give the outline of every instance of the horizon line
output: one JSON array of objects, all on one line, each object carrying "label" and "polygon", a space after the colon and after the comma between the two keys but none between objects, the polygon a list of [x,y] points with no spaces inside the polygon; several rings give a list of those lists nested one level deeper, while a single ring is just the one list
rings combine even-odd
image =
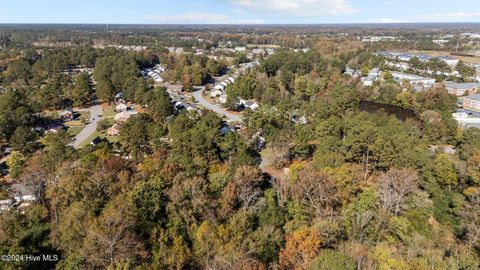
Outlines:
[{"label": "horizon line", "polygon": [[318,23],[250,23],[183,23],[107,23],[85,22],[51,22],[47,23],[43,22],[36,23],[28,22],[12,23],[14,22],[0,22],[0,25],[114,25],[153,26],[177,26],[181,25],[196,26],[260,26],[267,26],[290,25],[294,26],[305,25],[394,25],[417,24],[480,24],[480,22],[342,22],[336,23],[332,22]]}]

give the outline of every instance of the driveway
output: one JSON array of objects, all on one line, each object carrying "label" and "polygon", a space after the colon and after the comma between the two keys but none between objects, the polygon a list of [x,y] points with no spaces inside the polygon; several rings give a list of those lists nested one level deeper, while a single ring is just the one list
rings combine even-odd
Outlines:
[{"label": "driveway", "polygon": [[[85,127],[75,138],[72,144],[71,144],[73,147],[77,149],[88,139],[94,134],[97,128],[97,123],[103,119],[103,114],[103,110],[101,105],[95,105],[87,109],[90,111],[91,118],[91,122],[87,125]],[[99,115],[102,115],[102,117],[99,117]]]},{"label": "driveway", "polygon": [[232,114],[219,105],[211,103],[203,97],[203,94],[205,87],[203,87],[199,89],[192,93],[192,95],[199,103],[200,104],[206,108],[216,113],[224,116],[228,118],[229,121],[236,122],[242,122],[243,120],[241,116]]}]

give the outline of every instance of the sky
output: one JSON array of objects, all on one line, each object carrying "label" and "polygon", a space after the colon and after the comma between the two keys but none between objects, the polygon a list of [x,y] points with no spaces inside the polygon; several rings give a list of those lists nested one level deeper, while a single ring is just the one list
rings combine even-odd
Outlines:
[{"label": "sky", "polygon": [[420,22],[480,22],[480,0],[75,0],[0,0],[0,23],[80,23],[103,24],[292,24],[341,23],[397,23]]}]

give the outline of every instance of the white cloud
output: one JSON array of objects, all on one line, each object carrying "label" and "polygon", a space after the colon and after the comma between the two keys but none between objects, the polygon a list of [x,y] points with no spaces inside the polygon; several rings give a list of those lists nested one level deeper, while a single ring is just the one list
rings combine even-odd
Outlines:
[{"label": "white cloud", "polygon": [[367,22],[372,23],[402,23],[406,21],[392,18],[380,18],[378,19],[374,19]]},{"label": "white cloud", "polygon": [[412,15],[414,16],[399,18],[381,18],[369,20],[366,22],[371,23],[408,23],[441,22],[451,22],[468,21],[468,20],[472,21],[480,19],[480,12],[452,12],[450,13],[435,13]]},{"label": "white cloud", "polygon": [[144,19],[151,21],[157,21],[165,23],[186,23],[184,22],[192,23],[215,24],[232,23],[228,16],[222,14],[210,13],[204,13],[190,12],[188,13],[179,14],[171,15],[146,15]]},{"label": "white cloud", "polygon": [[480,12],[451,12],[449,13],[439,13],[425,14],[417,16],[420,19],[422,19],[430,21],[434,20],[437,21],[448,21],[465,19],[480,18]]},{"label": "white cloud", "polygon": [[344,0],[227,0],[230,2],[248,11],[266,14],[286,15],[307,16],[336,15],[349,14],[356,13],[358,10],[351,5],[348,1]]},{"label": "white cloud", "polygon": [[241,19],[236,22],[239,24],[263,24],[265,23],[264,20],[260,19]]}]

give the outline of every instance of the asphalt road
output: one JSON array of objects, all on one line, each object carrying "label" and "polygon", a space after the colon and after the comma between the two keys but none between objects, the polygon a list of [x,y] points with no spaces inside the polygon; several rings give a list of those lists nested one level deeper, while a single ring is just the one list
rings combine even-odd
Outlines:
[{"label": "asphalt road", "polygon": [[203,106],[208,109],[216,113],[224,116],[228,118],[229,121],[236,122],[242,122],[243,120],[241,116],[232,114],[219,105],[211,103],[204,98],[203,94],[205,87],[202,87],[192,93],[193,97]]},{"label": "asphalt road", "polygon": [[[88,139],[93,133],[95,133],[97,127],[97,123],[103,119],[103,110],[101,105],[94,105],[87,110],[90,111],[92,121],[88,124],[85,127],[75,138],[72,144],[73,147],[77,149],[81,146],[84,141]],[[102,115],[102,117],[98,117],[98,115]]]}]

